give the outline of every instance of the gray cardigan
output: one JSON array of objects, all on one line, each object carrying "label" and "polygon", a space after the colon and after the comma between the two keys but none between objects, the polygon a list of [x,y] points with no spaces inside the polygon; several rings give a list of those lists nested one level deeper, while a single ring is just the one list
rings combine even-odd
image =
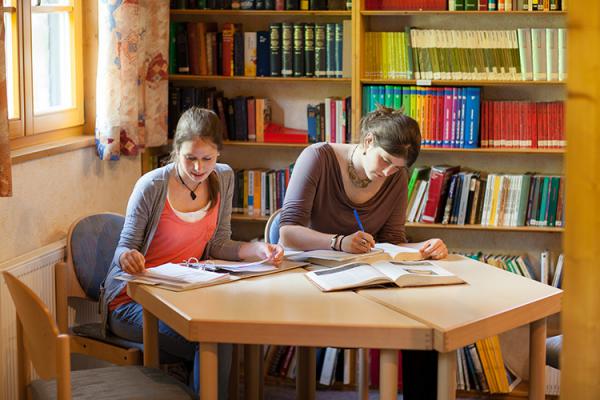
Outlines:
[{"label": "gray cardigan", "polygon": [[[120,258],[122,253],[131,249],[137,249],[145,256],[156,231],[166,200],[169,176],[174,167],[173,162],[164,167],[153,170],[140,178],[136,184],[128,202],[125,220],[118,245],[109,271],[101,289],[100,308],[104,335],[108,318],[108,304],[125,288],[126,282],[114,278],[121,273]],[[234,175],[232,170],[227,164],[217,164],[215,169],[220,185],[220,203],[216,230],[207,245],[202,258],[213,258],[231,260],[238,260],[239,249],[242,243],[231,240],[231,229],[230,225],[234,184]]]}]

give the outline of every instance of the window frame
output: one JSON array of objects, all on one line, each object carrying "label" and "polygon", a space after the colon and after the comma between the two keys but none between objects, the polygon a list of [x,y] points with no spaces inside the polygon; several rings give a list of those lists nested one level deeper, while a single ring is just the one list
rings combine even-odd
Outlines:
[{"label": "window frame", "polygon": [[[12,7],[3,7],[3,11],[10,9],[14,16],[13,23],[16,19],[16,27],[13,42],[13,46],[17,41],[18,47],[13,49],[13,54],[18,53],[13,59],[18,60],[18,64],[12,67],[20,74],[14,79],[18,79],[19,97],[19,117],[9,120],[9,136],[13,142],[25,145],[38,142],[46,139],[50,140],[66,136],[73,136],[75,127],[78,134],[83,134],[84,114],[83,59],[83,47],[82,2],[71,0],[69,5],[54,5],[32,6],[30,0],[24,0],[16,3],[12,2]],[[72,107],[37,115],[34,112],[33,89],[32,40],[32,14],[37,13],[49,13],[51,12],[69,12],[69,19],[71,30],[71,55],[73,62],[71,89],[73,101]]]}]

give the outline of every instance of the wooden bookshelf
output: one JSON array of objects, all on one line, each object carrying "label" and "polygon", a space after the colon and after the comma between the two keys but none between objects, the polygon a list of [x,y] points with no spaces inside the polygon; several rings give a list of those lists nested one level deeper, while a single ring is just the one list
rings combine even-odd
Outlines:
[{"label": "wooden bookshelf", "polygon": [[301,149],[306,147],[311,144],[297,143],[277,143],[257,142],[235,141],[230,141],[228,140],[223,142],[224,146],[232,146],[249,147],[253,147],[260,148],[258,147],[281,148],[297,148]]},{"label": "wooden bookshelf", "polygon": [[[405,226],[410,228],[431,229],[443,229],[466,230],[500,231],[515,232],[548,233],[560,233],[564,232],[564,228],[560,227],[549,227],[519,226],[514,227],[506,226],[497,226],[469,225],[443,224],[439,223],[434,224],[422,223],[417,223],[407,222]],[[270,216],[255,215],[257,214],[252,215],[245,213],[233,213],[231,217],[232,221],[243,221],[266,222]]]},{"label": "wooden bookshelf", "polygon": [[[454,148],[432,147],[421,147],[420,152],[423,153],[485,153],[514,154],[553,154],[560,155],[564,154],[566,150],[563,148]],[[228,140],[223,142],[225,146],[255,147],[286,148],[296,148],[301,149],[313,144],[311,143],[271,143],[261,142],[239,141],[232,141]]]},{"label": "wooden bookshelf", "polygon": [[174,75],[169,75],[169,80],[172,81],[242,81],[263,82],[300,83],[304,84],[309,83],[315,83],[319,84],[324,83],[337,83],[350,84],[351,80],[350,78],[323,78],[293,77],[261,77],[239,76],[202,75],[197,75],[178,74]]},{"label": "wooden bookshelf", "polygon": [[568,14],[564,11],[459,11],[437,10],[421,10],[423,11],[415,10],[360,10],[360,16],[397,16],[440,15],[467,16],[479,17],[488,16],[495,16],[493,17],[506,16],[525,15],[533,18],[545,16],[565,16]]},{"label": "wooden bookshelf", "polygon": [[497,226],[469,225],[443,224],[437,223],[433,224],[423,223],[407,223],[406,226],[412,228],[439,229],[471,230],[497,231],[541,233],[560,233],[564,232],[564,228],[560,227],[547,227],[525,226]]},{"label": "wooden bookshelf", "polygon": [[274,16],[298,16],[321,17],[351,17],[352,13],[351,11],[341,10],[309,10],[305,11],[299,10],[282,11],[272,10],[217,10],[183,9],[170,9],[170,16],[229,16],[236,17],[249,16],[253,17],[260,16],[265,16],[269,17]]},{"label": "wooden bookshelf", "polygon": [[384,85],[388,84],[401,85],[432,86],[536,86],[566,86],[566,82],[562,81],[535,81],[513,80],[426,80],[404,79],[396,79],[392,80],[388,79],[360,79],[361,84],[371,84]]}]

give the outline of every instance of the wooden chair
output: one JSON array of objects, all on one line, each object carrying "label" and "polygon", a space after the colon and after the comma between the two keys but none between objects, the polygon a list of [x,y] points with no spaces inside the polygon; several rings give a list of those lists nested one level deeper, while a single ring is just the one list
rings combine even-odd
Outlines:
[{"label": "wooden chair", "polygon": [[57,322],[61,333],[72,335],[71,344],[73,351],[120,365],[138,365],[142,363],[143,344],[124,340],[108,333],[104,336],[102,332],[102,327],[100,323],[89,323],[73,327],[71,331],[68,326],[68,303],[78,298],[82,301],[91,302],[94,309],[99,309],[100,286],[109,270],[124,222],[124,217],[118,214],[110,213],[99,213],[86,216],[79,219],[72,224],[67,235],[67,261],[56,264],[55,271]]},{"label": "wooden chair", "polygon": [[278,209],[270,216],[265,226],[264,237],[266,243],[275,244],[279,243],[279,239],[280,235],[279,232],[281,213],[282,209]]},{"label": "wooden chair", "polygon": [[[70,358],[72,338],[66,334],[61,334],[48,309],[41,300],[31,289],[10,273],[2,272],[16,309],[17,322],[18,380],[19,399],[50,399],[67,400],[72,398],[101,400],[132,399],[192,399],[192,395],[186,386],[158,370],[137,366],[120,366],[74,371],[70,372]],[[29,371],[29,358],[41,379],[30,382]]]}]

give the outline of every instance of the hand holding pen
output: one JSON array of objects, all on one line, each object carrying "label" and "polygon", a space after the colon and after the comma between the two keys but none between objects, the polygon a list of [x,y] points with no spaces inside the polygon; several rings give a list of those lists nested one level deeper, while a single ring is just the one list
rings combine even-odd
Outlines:
[{"label": "hand holding pen", "polygon": [[351,253],[366,253],[370,251],[374,247],[375,243],[374,238],[368,233],[364,231],[364,227],[361,221],[356,209],[353,209],[354,216],[356,220],[358,226],[360,230],[350,235],[342,237],[341,241],[340,250]]}]

